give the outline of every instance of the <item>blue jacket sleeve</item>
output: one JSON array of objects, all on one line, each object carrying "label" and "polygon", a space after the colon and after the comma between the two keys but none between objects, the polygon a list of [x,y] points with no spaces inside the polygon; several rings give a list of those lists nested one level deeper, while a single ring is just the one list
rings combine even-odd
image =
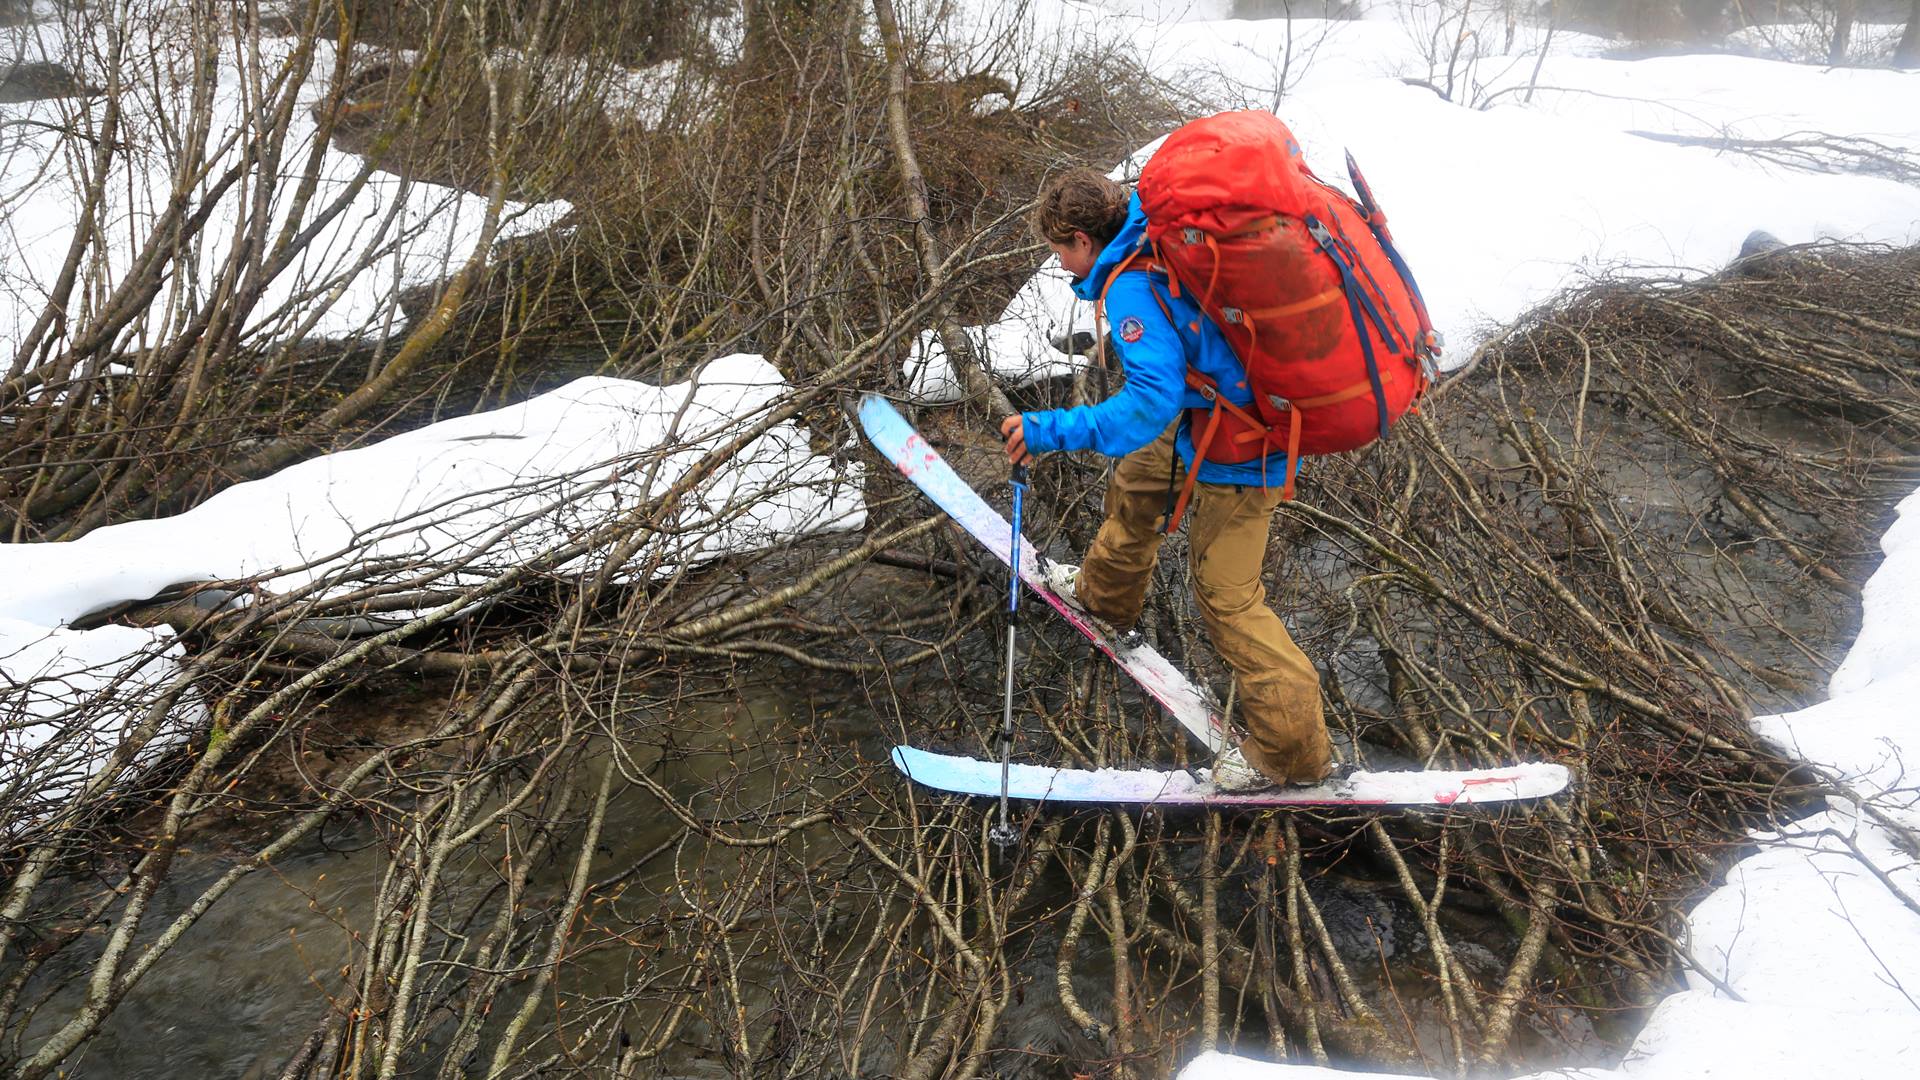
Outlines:
[{"label": "blue jacket sleeve", "polygon": [[[1070,409],[1023,413],[1026,444],[1034,452],[1093,450],[1110,457],[1120,457],[1137,450],[1162,434],[1179,414],[1184,397],[1187,356],[1183,340],[1152,293],[1148,274],[1126,273],[1109,288],[1106,300],[1107,321],[1128,380],[1120,392],[1099,403]],[[1129,320],[1138,321],[1138,339],[1130,342],[1125,339],[1134,329]]]}]

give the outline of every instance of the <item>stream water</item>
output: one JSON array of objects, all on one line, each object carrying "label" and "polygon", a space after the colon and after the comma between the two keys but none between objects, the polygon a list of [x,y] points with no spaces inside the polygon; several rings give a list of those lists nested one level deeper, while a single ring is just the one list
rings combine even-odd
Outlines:
[{"label": "stream water", "polygon": [[[327,831],[269,869],[249,876],[183,936],[166,959],[144,978],[61,1075],[75,1079],[274,1078],[343,986],[344,963],[359,952],[389,858],[378,835],[361,823]],[[724,700],[698,707],[710,723],[691,728],[681,714],[674,754],[640,751],[635,761],[696,807],[723,787],[730,803],[754,804],[773,797],[772,770],[735,771],[728,749],[737,740],[768,740],[785,746],[803,725],[858,744],[870,760],[892,743],[884,722],[842,685],[771,669]],[[1392,983],[1404,1024],[1438,1049],[1445,1026],[1428,977],[1394,970],[1426,949],[1416,918],[1391,896],[1336,874],[1316,879],[1313,892],[1365,990]],[[634,896],[720,892],[741,863],[684,863],[672,842],[681,827],[643,790],[632,788],[612,805],[595,862],[596,876],[638,865],[629,886]],[[1004,1019],[1008,1039],[1035,1055],[1027,1076],[1057,1075],[1057,1062],[1101,1056],[1101,1046],[1066,1027],[1053,986],[1059,919],[1043,923],[1023,946],[1017,974],[1026,986]],[[83,1001],[88,965],[98,954],[98,938],[66,950],[33,981],[41,1006],[24,1042],[34,1046]],[[202,847],[185,853],[157,895],[138,940],[144,945],[231,864],[237,852]],[[658,956],[658,944],[596,949],[569,960],[561,996],[586,998],[618,992],[634,970]],[[1580,1013],[1571,1011],[1524,1039],[1543,1062],[1603,1061],[1607,1051]],[[1088,941],[1075,967],[1077,992],[1101,1011],[1112,974],[1104,945]],[[452,875],[444,902],[455,910],[499,881],[493,867],[476,861]],[[1465,936],[1454,944],[1461,960],[1483,977],[1498,978],[1502,931],[1490,925],[1485,946]],[[1253,919],[1255,877],[1244,872],[1222,888],[1229,922]],[[564,893],[569,866],[564,858],[537,871],[528,887],[534,904],[556,900]],[[1070,902],[1074,885],[1056,869],[1041,880],[1028,903],[1057,911]],[[663,1060],[674,1076],[737,1076],[718,1056]],[[768,952],[742,957],[743,985],[772,985],[777,958]],[[871,1049],[862,1071],[894,1064],[888,1047]],[[1198,842],[1174,847],[1177,866],[1198,859]],[[757,1013],[775,1003],[749,988],[748,1011]],[[640,1011],[635,1017],[636,1036],[660,1017]],[[1188,978],[1175,995],[1197,1000],[1197,984]],[[495,1015],[508,1016],[520,998],[507,995]],[[1264,1034],[1247,1033],[1251,1051],[1265,1046]],[[485,1061],[475,1061],[464,1071],[484,1076]]]},{"label": "stream water", "polygon": [[[245,878],[194,926],[112,1014],[100,1034],[67,1064],[66,1077],[133,1080],[275,1076],[342,987],[343,963],[357,952],[390,859],[378,837],[362,822],[322,833],[270,868]],[[730,702],[698,708],[713,722],[678,729],[679,749],[667,762],[652,748],[636,750],[632,761],[690,802],[722,783],[729,739],[769,737],[804,700],[765,685],[748,685]],[[598,871],[643,865],[632,884],[647,891],[671,891],[690,871],[661,848],[680,831],[679,823],[639,788],[611,804],[596,861]],[[44,999],[24,1042],[34,1046],[83,1001],[88,966],[99,954],[98,942],[84,942],[59,957],[34,980],[33,993]],[[135,946],[146,944],[234,862],[228,851],[187,850],[156,895]],[[569,992],[615,991],[636,957],[602,950],[568,964]],[[453,876],[445,898],[450,907],[499,881],[493,866],[468,864]],[[560,859],[533,872],[528,889],[535,903],[563,897],[570,866]],[[732,775],[724,779],[738,798],[771,795],[770,791],[741,791]],[[589,767],[606,765],[604,752]]]},{"label": "stream water", "polygon": [[[251,875],[210,911],[138,985],[62,1075],[75,1078],[275,1077],[342,986],[342,963],[357,951],[390,858],[380,837],[362,822],[325,831],[268,870]],[[731,805],[758,805],[774,801],[781,778],[804,777],[807,738],[854,746],[875,761],[913,722],[877,711],[855,679],[832,680],[770,663],[708,702],[676,716],[673,753],[637,749],[635,762],[694,805],[723,788]],[[1314,893],[1365,990],[1388,990],[1400,1014],[1392,1022],[1438,1052],[1445,1031],[1431,979],[1406,964],[1426,950],[1425,935],[1399,899],[1332,869],[1315,878]],[[1695,507],[1713,501],[1712,481],[1640,431],[1607,432],[1608,417],[1595,413],[1596,436],[1637,448],[1608,463],[1610,488],[1650,531],[1668,533],[1704,570],[1717,555],[1704,542],[1685,542]],[[666,895],[739,870],[737,864],[688,867],[670,848],[681,826],[641,789],[629,787],[611,809],[595,873],[641,864],[632,882],[635,895]],[[1033,932],[1018,973],[1027,985],[1004,1020],[1011,1044],[1036,1051],[1033,1075],[1053,1075],[1058,1060],[1100,1053],[1098,1045],[1065,1029],[1052,977],[1058,919]],[[1779,587],[1793,570],[1756,557],[1726,581],[1728,605],[1766,604],[1811,641],[1844,641],[1853,613],[1831,608],[1790,610]],[[1582,1012],[1567,1006],[1527,1017],[1516,1055],[1539,1065],[1609,1063],[1612,1051]],[[41,1005],[23,1043],[35,1046],[83,1000],[88,964],[101,948],[98,936],[64,952],[32,982]],[[997,712],[997,662],[990,644],[973,643],[947,661],[941,698],[920,688],[929,709]],[[155,900],[140,937],[147,942],[231,864],[241,847],[210,845],[185,852]],[[602,948],[569,961],[566,991],[580,996],[617,992],[649,948]],[[1448,926],[1458,958],[1486,984],[1498,980],[1511,939],[1509,929],[1490,918],[1482,935],[1468,926]],[[744,741],[788,748],[797,763],[789,768],[736,771],[729,750]],[[1750,660],[1784,672],[1810,673],[1808,658],[1781,641],[1745,640]],[[1083,947],[1075,978],[1087,1000],[1098,1002],[1111,976],[1100,947]],[[1292,573],[1338,576],[1341,561],[1334,550],[1311,542],[1297,552]],[[1037,888],[1031,903],[1058,909],[1075,887],[1056,867]],[[1366,670],[1377,665],[1361,639],[1334,665],[1355,673],[1356,697],[1366,694]],[[452,895],[494,887],[496,870],[476,863],[453,875]],[[547,899],[562,895],[568,870],[565,860],[537,871],[530,889]],[[1228,913],[1251,917],[1251,875],[1226,883]],[[721,1060],[672,1061],[676,1076],[732,1075]],[[1788,704],[1798,694],[1756,687],[1763,703]],[[1504,463],[1491,440],[1480,447],[1497,467]],[[764,953],[744,959],[748,967],[778,963]],[[1198,997],[1197,981],[1188,979],[1174,992]],[[1085,649],[1075,638],[1046,647]],[[1265,1036],[1248,1036],[1257,1053]]]}]

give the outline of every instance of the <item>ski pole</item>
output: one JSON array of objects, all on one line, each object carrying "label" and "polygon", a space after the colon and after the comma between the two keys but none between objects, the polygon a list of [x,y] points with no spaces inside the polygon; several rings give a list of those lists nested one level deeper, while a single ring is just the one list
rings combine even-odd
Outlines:
[{"label": "ski pole", "polygon": [[1026,464],[1017,464],[1012,469],[1012,514],[1009,599],[1001,749],[1002,779],[998,823],[990,829],[989,837],[997,846],[1006,847],[1019,843],[1019,835],[1011,824],[1009,814],[1009,784],[1011,743],[1013,738],[1013,693],[1017,622],[1021,580],[1022,506],[1029,475]]}]

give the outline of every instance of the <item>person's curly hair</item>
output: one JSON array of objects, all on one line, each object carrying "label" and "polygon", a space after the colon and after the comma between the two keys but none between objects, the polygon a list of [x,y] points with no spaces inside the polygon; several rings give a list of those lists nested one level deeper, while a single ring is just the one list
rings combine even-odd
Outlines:
[{"label": "person's curly hair", "polygon": [[1091,168],[1075,168],[1056,176],[1043,187],[1031,221],[1035,230],[1047,242],[1070,244],[1076,231],[1086,232],[1097,245],[1103,246],[1116,235],[1126,219],[1130,198],[1128,189]]}]

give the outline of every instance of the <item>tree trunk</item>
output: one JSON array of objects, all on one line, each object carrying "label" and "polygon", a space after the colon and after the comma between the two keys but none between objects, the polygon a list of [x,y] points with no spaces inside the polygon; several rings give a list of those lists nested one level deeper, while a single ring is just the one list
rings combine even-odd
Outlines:
[{"label": "tree trunk", "polygon": [[1835,24],[1828,63],[1833,66],[1840,66],[1846,62],[1856,11],[1856,0],[1835,0]]},{"label": "tree trunk", "polygon": [[1913,0],[1908,22],[1902,37],[1894,53],[1893,62],[1896,66],[1907,67],[1920,67],[1920,0]]},{"label": "tree trunk", "polygon": [[[888,73],[887,118],[910,221],[914,224],[917,247],[930,291],[938,292],[946,285],[943,265],[949,252],[936,234],[930,216],[927,184],[915,154],[907,112],[908,76],[905,48],[892,0],[873,0],[873,9],[887,59]],[[951,313],[951,308],[943,304],[936,321],[939,338],[955,375],[970,400],[983,403],[994,417],[1012,416],[1017,410],[986,372],[985,363]]]}]

